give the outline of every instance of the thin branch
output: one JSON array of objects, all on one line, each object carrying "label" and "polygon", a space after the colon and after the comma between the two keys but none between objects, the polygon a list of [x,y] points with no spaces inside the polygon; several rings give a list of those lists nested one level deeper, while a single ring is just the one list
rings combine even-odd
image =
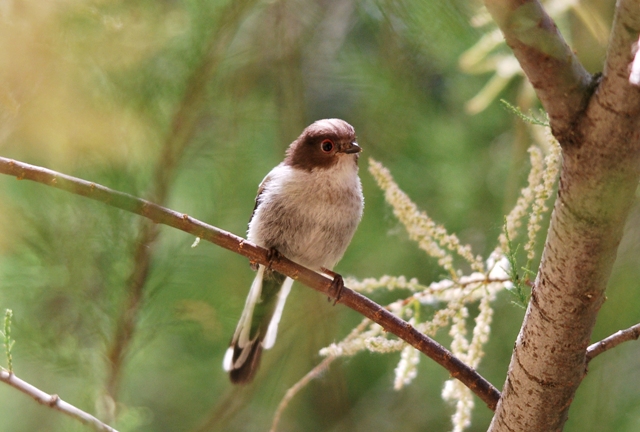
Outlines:
[{"label": "thin branch", "polygon": [[11,309],[6,309],[5,312],[3,331],[0,332],[2,334],[4,341],[3,345],[4,345],[8,371],[11,375],[13,372],[12,349],[15,342],[11,337],[11,324],[13,313]]},{"label": "thin branch", "polygon": [[100,421],[95,417],[64,401],[56,394],[51,395],[22,380],[13,374],[0,367],[0,380],[13,387],[32,398],[37,402],[43,405],[63,413],[83,423],[92,426],[96,431],[117,432],[117,430]]},{"label": "thin branch", "polygon": [[[247,257],[253,262],[271,266],[275,270],[288,276],[334,299],[338,292],[331,279],[297,264],[284,257],[270,261],[268,251],[240,237],[185,215],[128,194],[112,190],[100,185],[43,168],[0,157],[0,173],[11,175],[21,179],[27,179],[90,198],[107,204],[148,218],[154,222],[170,226],[206,240],[231,251]],[[440,344],[420,332],[408,323],[392,314],[383,307],[363,296],[345,287],[341,292],[339,302],[382,326],[385,330],[396,335],[447,369],[453,377],[461,381],[475,393],[490,409],[494,410],[500,397],[499,391],[472,368],[466,365]]]},{"label": "thin branch", "polygon": [[[339,357],[329,355],[321,363],[316,366],[297,382],[293,386],[288,389],[278,406],[273,418],[270,432],[275,432],[281,415],[288,405],[293,397],[303,389],[311,380],[319,377],[331,364],[331,363]],[[359,335],[371,324],[371,320],[365,318],[350,333],[342,342],[348,341],[352,340]]]},{"label": "thin branch", "polygon": [[[487,284],[494,283],[499,283],[508,282],[514,280],[511,278],[493,278],[487,277],[487,278],[478,280],[474,280],[462,282],[454,282],[453,287],[464,288],[471,285],[477,284],[479,288]],[[413,294],[403,299],[400,304],[404,306],[418,299],[419,299],[425,295],[429,296],[436,292],[435,290],[427,291]],[[391,305],[388,305],[384,308],[389,309]]]},{"label": "thin branch", "polygon": [[[246,388],[242,386],[232,386],[219,398],[215,406],[212,408],[204,421],[192,430],[194,432],[211,432],[224,431],[228,429],[227,425],[232,417],[236,415],[238,411],[247,406],[251,393],[246,391]],[[255,382],[251,385],[255,387]],[[259,376],[256,381],[260,380]]]},{"label": "thin branch", "polygon": [[[218,23],[209,38],[201,62],[192,73],[182,100],[173,116],[171,128],[163,145],[161,154],[156,165],[152,189],[149,195],[150,200],[162,204],[166,202],[171,182],[175,175],[179,162],[196,130],[196,124],[206,100],[206,88],[211,78],[215,73],[224,53],[247,11],[255,4],[255,0],[232,1],[224,11],[220,13]],[[145,287],[150,270],[155,241],[159,234],[157,225],[143,219],[141,221],[133,255],[133,268],[127,280],[127,298],[121,314],[117,319],[113,339],[107,349],[108,371],[106,381],[106,392],[115,401],[117,397],[124,361],[136,329],[138,316],[143,304]]]},{"label": "thin branch", "polygon": [[640,338],[640,323],[627,329],[618,331],[604,339],[589,346],[586,352],[586,359],[587,363],[597,356],[613,348],[626,341],[637,340]]},{"label": "thin branch", "polygon": [[302,389],[312,380],[316,378],[324,372],[337,357],[333,356],[328,356],[320,363],[312,369],[302,378],[291,387],[287,391],[285,395],[279,404],[275,413],[269,432],[276,432],[276,431],[281,415],[295,395]]},{"label": "thin branch", "polygon": [[558,30],[554,22],[545,11],[538,0],[484,0],[485,5],[503,33],[507,44],[513,51],[527,77],[534,87],[545,110],[549,115],[550,123],[554,134],[562,145],[572,141],[571,128],[578,116],[585,108],[593,91],[594,80],[581,64]]}]

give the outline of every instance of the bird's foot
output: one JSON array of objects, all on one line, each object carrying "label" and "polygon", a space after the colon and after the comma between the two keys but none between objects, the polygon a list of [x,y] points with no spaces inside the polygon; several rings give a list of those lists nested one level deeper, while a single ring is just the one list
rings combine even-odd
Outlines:
[{"label": "bird's foot", "polygon": [[271,267],[273,263],[279,261],[283,256],[278,250],[272,247],[268,249],[267,258],[268,262],[267,265],[267,270],[271,270]]},{"label": "bird's foot", "polygon": [[[339,274],[325,268],[322,268],[321,271],[326,274],[332,276],[333,278],[331,285],[332,292],[336,292],[334,299],[333,305],[336,305],[340,299],[344,286],[344,282],[343,277]],[[330,297],[328,297],[328,301],[332,301]]]}]

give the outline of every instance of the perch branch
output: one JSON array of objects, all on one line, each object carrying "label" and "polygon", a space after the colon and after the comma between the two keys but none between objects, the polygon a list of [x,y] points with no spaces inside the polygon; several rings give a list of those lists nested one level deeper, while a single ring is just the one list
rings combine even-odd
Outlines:
[{"label": "perch branch", "polygon": [[604,339],[589,346],[586,352],[586,359],[587,363],[597,356],[613,348],[626,341],[637,340],[640,338],[640,323],[627,329],[618,331]]},{"label": "perch branch", "polygon": [[61,412],[85,424],[92,426],[96,431],[117,432],[115,429],[102,422],[95,417],[64,401],[57,395],[51,395],[41,390],[19,378],[14,374],[0,368],[0,380],[29,396],[39,403]]},{"label": "perch branch", "polygon": [[[163,207],[148,201],[100,185],[43,168],[0,157],[0,173],[14,176],[19,179],[27,179],[90,198],[121,209],[146,217],[156,223],[167,225],[208,241],[236,253],[247,257],[250,261],[266,265],[334,299],[338,293],[331,279],[297,264],[284,257],[269,261],[269,251],[238,236],[202,222],[187,215]],[[490,409],[494,410],[500,397],[499,391],[472,368],[466,365],[445,348],[384,308],[360,294],[345,287],[340,294],[339,302],[356,311],[380,325],[387,331],[396,335],[447,369],[453,377],[459,380],[474,392]]]}]

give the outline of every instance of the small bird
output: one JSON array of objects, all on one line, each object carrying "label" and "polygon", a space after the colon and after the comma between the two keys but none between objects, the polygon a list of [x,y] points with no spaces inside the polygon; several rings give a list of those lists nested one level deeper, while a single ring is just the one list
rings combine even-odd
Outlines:
[{"label": "small bird", "polygon": [[[306,128],[298,138],[290,144],[283,162],[270,171],[260,184],[253,213],[248,228],[248,240],[270,250],[271,254],[280,254],[305,267],[333,276],[335,284],[342,288],[342,278],[331,270],[342,257],[362,217],[364,202],[357,164],[361,147],[357,144],[354,128],[345,121],[338,119],[323,119],[315,122]],[[240,319],[223,362],[224,369],[229,372],[231,381],[238,384],[251,382],[257,370],[263,349],[269,349],[274,345],[285,302],[294,280],[259,264]]]}]

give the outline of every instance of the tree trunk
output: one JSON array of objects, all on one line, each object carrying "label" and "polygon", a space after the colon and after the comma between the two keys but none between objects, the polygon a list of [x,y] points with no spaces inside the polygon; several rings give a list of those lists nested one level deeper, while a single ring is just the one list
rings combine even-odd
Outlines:
[{"label": "tree trunk", "polygon": [[549,115],[552,131],[562,146],[563,162],[558,193],[541,262],[526,315],[516,343],[502,395],[489,431],[562,431],[574,395],[586,373],[586,352],[599,309],[605,299],[605,291],[640,175],[640,89],[629,83],[629,66],[633,59],[633,47],[640,31],[640,5],[632,0],[619,0],[602,78],[588,79],[586,73],[560,35],[556,27],[537,1],[486,0],[487,7],[498,23]]}]

